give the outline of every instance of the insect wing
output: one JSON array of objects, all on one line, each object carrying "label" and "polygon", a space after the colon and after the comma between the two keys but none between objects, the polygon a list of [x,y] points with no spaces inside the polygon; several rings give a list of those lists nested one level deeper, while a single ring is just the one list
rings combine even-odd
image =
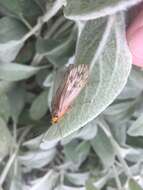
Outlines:
[{"label": "insect wing", "polygon": [[73,102],[77,96],[78,96],[80,92],[86,84],[87,82],[89,73],[88,72],[89,70],[87,65],[77,65],[79,66],[74,66],[68,73],[68,75],[66,83],[62,92],[62,95],[60,99],[59,109],[62,110],[62,108],[66,110]]},{"label": "insect wing", "polygon": [[58,113],[56,114],[60,117],[62,117],[67,110],[71,105],[80,92],[86,84],[88,79],[89,73],[89,69],[87,65],[82,65],[84,64],[76,66],[73,65],[69,67],[65,74],[61,85],[58,89],[53,99],[52,106],[52,113]]},{"label": "insect wing", "polygon": [[[68,74],[67,70],[63,75],[63,78],[62,79],[58,79],[56,80],[60,80],[60,86],[58,88],[55,86],[54,85],[55,90],[54,88],[54,92],[53,95],[54,93],[53,97],[52,102],[51,108],[52,106],[52,114],[56,112],[58,112],[59,108],[59,105],[61,97],[63,93],[63,91],[65,88],[66,83],[68,75]],[[59,84],[59,81],[58,82]]]}]

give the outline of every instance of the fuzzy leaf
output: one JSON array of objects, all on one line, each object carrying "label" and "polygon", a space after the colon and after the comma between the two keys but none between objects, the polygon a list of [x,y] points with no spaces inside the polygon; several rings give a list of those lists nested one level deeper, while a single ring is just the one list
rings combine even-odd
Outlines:
[{"label": "fuzzy leaf", "polygon": [[23,108],[25,104],[25,100],[26,94],[24,89],[18,86],[14,88],[8,93],[9,102],[10,106],[11,116],[13,120],[13,121],[17,122],[18,120],[18,118],[20,114],[21,113]]},{"label": "fuzzy leaf", "polygon": [[0,160],[4,158],[9,152],[11,147],[12,147],[12,138],[10,133],[6,125],[5,121],[1,118],[0,119]]},{"label": "fuzzy leaf", "polygon": [[30,115],[33,120],[38,120],[42,118],[46,113],[48,108],[48,100],[47,102],[48,98],[48,92],[47,90],[43,92],[38,96],[36,98],[33,102],[30,109]]},{"label": "fuzzy leaf", "polygon": [[[86,87],[77,98],[71,110],[67,113],[65,115],[58,124],[51,127],[45,136],[44,140],[56,139],[60,139],[70,134],[85,125],[99,115],[107,106],[111,104],[116,97],[117,97],[124,87],[127,81],[130,72],[131,66],[131,56],[127,46],[124,32],[124,20],[121,14],[116,17],[110,17],[111,21],[108,21],[108,26],[113,27],[108,37],[105,47],[102,47],[100,41],[102,38],[106,25],[106,18],[91,21],[87,22],[80,36],[79,42],[77,47],[76,58],[75,62],[78,64],[92,64],[92,72],[91,70],[89,81]],[[57,129],[57,125],[61,130],[61,134]],[[105,35],[104,33],[104,39],[107,34],[107,29]],[[114,24],[112,25],[112,20]],[[98,49],[99,43],[100,45]]]},{"label": "fuzzy leaf", "polygon": [[53,149],[42,151],[44,150],[34,151],[30,150],[30,151],[21,156],[19,156],[19,159],[20,163],[26,167],[26,171],[31,171],[29,170],[41,168],[50,163],[50,161],[52,161],[56,153],[56,149],[53,148]]},{"label": "fuzzy leaf", "polygon": [[6,81],[1,80],[0,83],[0,95],[2,95],[10,90],[14,85],[13,83]]},{"label": "fuzzy leaf", "polygon": [[62,65],[66,63],[67,63],[68,59],[73,55],[75,49],[75,45],[76,35],[75,31],[71,33],[71,35],[63,39],[47,39],[47,40],[39,38],[37,41],[36,48],[38,53],[41,54],[45,55],[50,62],[58,66]]},{"label": "fuzzy leaf", "polygon": [[95,138],[95,140],[94,138],[91,142],[93,148],[97,154],[100,158],[102,162],[105,167],[110,167],[114,162],[115,156],[115,152],[113,147],[109,139],[101,129],[99,127],[98,132]]},{"label": "fuzzy leaf", "polygon": [[4,119],[4,121],[6,121],[7,122],[10,116],[10,107],[9,103],[8,98],[6,95],[2,95],[1,97],[0,95],[0,108],[3,108],[1,109],[0,110],[0,117]]},{"label": "fuzzy leaf", "polygon": [[64,12],[66,17],[71,19],[80,20],[85,20],[94,19],[108,15],[110,15],[119,11],[124,10],[138,3],[139,2],[141,2],[141,0],[129,0],[131,1],[125,0],[107,0],[109,1],[101,0],[67,0]]},{"label": "fuzzy leaf", "polygon": [[41,68],[30,66],[28,66],[16,63],[2,63],[1,61],[0,66],[0,79],[2,79],[8,81],[17,81],[21,80],[26,79],[37,73],[40,69]]},{"label": "fuzzy leaf", "polygon": [[138,184],[135,180],[131,179],[129,181],[129,190],[143,190],[143,188],[139,185]]},{"label": "fuzzy leaf", "polygon": [[131,126],[128,130],[128,132],[127,133],[131,136],[143,136],[143,115],[141,115]]},{"label": "fuzzy leaf", "polygon": [[87,180],[89,176],[89,173],[87,172],[85,173],[68,173],[67,172],[66,177],[72,184],[80,186],[85,185],[85,183]]},{"label": "fuzzy leaf", "polygon": [[27,31],[27,30],[24,25],[17,20],[13,18],[5,17],[4,17],[0,19],[0,29],[1,27],[0,34],[0,59],[6,62],[6,61],[8,62],[13,61],[21,48],[23,46],[24,42],[21,40],[24,35]]},{"label": "fuzzy leaf", "polygon": [[86,190],[98,190],[93,184],[91,180],[88,180],[86,184]]},{"label": "fuzzy leaf", "polygon": [[40,190],[38,189],[43,190],[52,190],[55,185],[57,181],[58,175],[57,173],[51,170],[49,171],[48,171],[46,175],[38,179],[36,184],[31,188],[29,189],[34,190]]},{"label": "fuzzy leaf", "polygon": [[20,14],[22,12],[21,5],[21,1],[19,0],[12,0],[14,1],[8,0],[4,0],[6,1],[0,0],[0,5],[4,8],[11,12],[12,13],[16,14]]}]

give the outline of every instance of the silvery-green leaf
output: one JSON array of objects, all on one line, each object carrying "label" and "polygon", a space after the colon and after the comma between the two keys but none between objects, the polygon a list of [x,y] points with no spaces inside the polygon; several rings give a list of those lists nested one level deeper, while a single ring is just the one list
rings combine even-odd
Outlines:
[{"label": "silvery-green leaf", "polygon": [[105,116],[107,116],[109,121],[116,123],[116,122],[118,123],[122,123],[126,121],[130,118],[131,118],[131,117],[135,110],[137,103],[136,101],[131,99],[132,100],[126,100],[120,101],[120,100],[114,103],[110,106],[104,111]]},{"label": "silvery-green leaf", "polygon": [[[124,87],[127,81],[128,77],[131,67],[131,56],[127,46],[124,32],[125,32],[123,15],[118,15],[118,17],[114,16],[109,18],[107,26],[106,25],[107,18],[100,19],[87,22],[80,36],[77,48],[76,57],[75,62],[79,64],[91,64],[91,71],[88,83],[85,88],[77,98],[72,107],[65,115],[58,124],[51,127],[45,136],[44,140],[56,139],[60,139],[70,134],[85,125],[99,115],[108,105],[112,103],[115,98],[117,97]],[[58,132],[56,133],[57,125],[61,130],[61,134]],[[105,34],[108,38],[105,46]],[[106,32],[104,32],[106,27]],[[108,37],[107,33],[110,35]]]},{"label": "silvery-green leaf", "polygon": [[80,143],[70,143],[64,147],[64,152],[66,156],[67,160],[72,161],[74,163],[74,167],[79,167],[87,157],[89,153],[90,149],[90,145],[89,142],[84,141]]},{"label": "silvery-green leaf", "polygon": [[[17,18],[22,20],[23,17],[25,17],[25,19],[29,18],[28,21],[30,18],[30,22],[33,17],[32,22],[34,18],[35,21],[38,15],[39,16],[42,11],[41,10],[41,9],[35,1],[36,0],[32,0],[28,1],[30,0],[26,1],[28,0],[23,1],[19,0],[12,0],[14,1],[8,0],[4,0],[6,1],[0,0],[1,10],[4,15],[12,16],[17,17]],[[32,10],[33,11],[29,11],[30,7]]]},{"label": "silvery-green leaf", "polygon": [[114,163],[115,157],[115,152],[113,147],[109,139],[103,131],[102,131],[99,127],[98,132],[96,136],[92,141],[91,139],[91,144],[94,150],[100,158],[104,166],[105,167],[109,167]]},{"label": "silvery-green leaf", "polygon": [[7,81],[1,80],[0,81],[0,95],[4,95],[3,94],[8,92],[14,85],[15,84]]},{"label": "silvery-green leaf", "polygon": [[54,189],[57,190],[86,190],[85,187],[74,187],[66,185],[59,185],[59,186]]},{"label": "silvery-green leaf", "polygon": [[5,1],[1,0],[0,1],[1,8],[2,7],[6,9],[7,9],[6,12],[7,14],[8,10],[11,14],[17,14],[15,15],[20,14],[21,14],[22,11],[21,6],[21,1],[19,0],[11,0],[13,1],[9,0],[3,0]]},{"label": "silvery-green leaf", "polygon": [[93,185],[92,181],[88,180],[86,183],[86,190],[99,190]]},{"label": "silvery-green leaf", "polygon": [[27,30],[23,24],[19,21],[13,18],[5,17],[4,17],[0,19],[0,29],[1,27],[0,36],[0,60],[7,62],[13,61],[21,48],[23,46],[24,42],[21,40],[24,35],[25,33],[26,35]]},{"label": "silvery-green leaf", "polygon": [[85,173],[66,173],[66,177],[72,184],[80,186],[85,185],[85,183],[87,180],[89,176],[89,173],[87,172]]},{"label": "silvery-green leaf", "polygon": [[77,152],[78,162],[79,166],[82,162],[83,164],[83,161],[85,161],[89,154],[90,149],[90,145],[88,141],[84,141],[82,142],[76,147],[75,151]]},{"label": "silvery-green leaf", "polygon": [[46,87],[50,87],[52,85],[53,77],[53,73],[50,73],[45,79],[43,83],[43,86]]},{"label": "silvery-green leaf", "polygon": [[[74,139],[77,138],[85,140],[90,140],[94,138],[96,136],[97,132],[97,128],[96,121],[94,120],[90,122],[84,126],[84,127],[68,136],[68,137],[63,138],[61,142],[63,146],[64,145],[68,143]],[[92,130],[92,134],[91,132]]]},{"label": "silvery-green leaf", "polygon": [[14,60],[16,57],[19,51],[22,47],[23,46],[23,42],[21,41],[9,41],[9,42],[2,44],[0,44],[0,60],[3,61],[9,62]]},{"label": "silvery-green leaf", "polygon": [[18,161],[17,157],[15,160],[15,164],[13,164],[8,175],[6,183],[8,184],[8,189],[11,190],[24,190],[24,183],[22,179],[22,168]]},{"label": "silvery-green leaf", "polygon": [[30,63],[34,56],[35,52],[35,40],[33,39],[29,39],[31,40],[27,40],[26,43],[25,43],[16,57],[16,60],[15,58],[14,62],[21,63],[25,64]]},{"label": "silvery-green leaf", "polygon": [[120,101],[118,101],[109,106],[104,112],[105,115],[117,115],[124,111],[124,110],[128,110],[130,107],[134,105],[135,101],[131,99],[132,100],[128,99],[130,100]]},{"label": "silvery-green leaf", "polygon": [[143,189],[134,179],[130,179],[128,183],[129,187],[129,190],[143,190]]},{"label": "silvery-green leaf", "polygon": [[33,75],[37,73],[40,69],[41,68],[30,66],[24,65],[17,63],[10,63],[0,62],[0,79],[4,79],[3,80],[14,82],[12,81],[17,81],[29,78]]},{"label": "silvery-green leaf", "polygon": [[37,4],[43,11],[46,10],[45,4],[48,3],[49,5],[50,1],[40,0],[35,0],[35,1]]},{"label": "silvery-green leaf", "polygon": [[21,164],[26,167],[25,171],[31,171],[32,169],[36,169],[41,168],[46,165],[50,163],[53,159],[56,153],[56,149],[54,147],[53,149],[47,150],[31,150],[18,157]]},{"label": "silvery-green leaf", "polygon": [[6,122],[7,122],[10,116],[10,107],[8,99],[9,98],[5,95],[1,95],[0,98],[0,109],[1,107],[0,112],[0,117],[4,119],[5,121]]},{"label": "silvery-green leaf", "polygon": [[44,91],[38,96],[36,98],[32,103],[30,110],[30,115],[33,120],[38,120],[42,118],[46,113],[48,109],[48,100],[47,102],[48,98],[48,91],[46,90]]},{"label": "silvery-green leaf", "polygon": [[108,185],[107,190],[118,190],[116,188],[110,187]]},{"label": "silvery-green leaf", "polygon": [[127,99],[134,98],[140,95],[141,91],[142,90],[140,90],[134,86],[131,86],[127,85],[119,96],[119,99]]},{"label": "silvery-green leaf", "polygon": [[113,136],[118,143],[118,144],[123,145],[127,144],[126,143],[127,134],[126,133],[127,129],[127,125],[125,121],[125,125],[124,123],[117,122],[119,121],[117,120],[114,122],[112,122],[112,121],[114,117],[113,115],[113,117],[109,118],[111,119],[107,118],[106,117],[107,123],[110,123],[110,129]]},{"label": "silvery-green leaf", "polygon": [[65,6],[64,15],[68,18],[76,20],[87,20],[94,19],[115,13],[122,10],[126,10],[127,8],[132,6],[142,1],[140,0],[107,0],[109,1],[101,0],[67,0]]},{"label": "silvery-green leaf", "polygon": [[142,90],[143,88],[142,83],[143,85],[143,73],[141,69],[139,68],[133,67],[133,69],[131,71],[130,79],[134,85],[138,88]]},{"label": "silvery-green leaf", "polygon": [[53,190],[54,187],[57,181],[59,174],[54,171],[51,170],[47,172],[48,173],[34,182],[35,183],[31,189],[29,190]]},{"label": "silvery-green leaf", "polygon": [[44,135],[45,134],[41,135],[32,139],[29,140],[23,143],[23,145],[28,147],[30,149],[36,149],[40,147],[41,149],[46,150],[50,149],[56,146],[56,145],[58,141],[57,140],[47,141],[49,142],[44,141],[44,143],[42,140],[44,136]]},{"label": "silvery-green leaf", "polygon": [[0,119],[0,160],[2,160],[9,152],[13,144],[12,143],[12,138],[10,133],[5,122],[1,117]]},{"label": "silvery-green leaf", "polygon": [[46,82],[49,83],[49,84],[47,84],[49,86],[46,87],[49,87],[50,84],[50,87],[52,84],[51,85],[50,82],[53,83],[52,82],[50,78],[53,78],[49,76],[51,76],[52,76],[51,69],[50,71],[47,67],[47,69],[45,68],[44,70],[40,70],[36,75],[36,81],[38,84],[38,85],[43,87],[44,86],[44,82],[47,78],[48,81],[48,77],[49,77],[49,81]]},{"label": "silvery-green leaf", "polygon": [[38,53],[41,54],[45,55],[50,62],[57,65],[58,66],[62,65],[66,63],[67,63],[68,59],[73,55],[75,48],[75,43],[76,35],[75,31],[73,32],[71,32],[71,34],[68,38],[55,40],[56,39],[48,39],[46,40],[42,39],[38,39],[37,42],[36,46],[37,50]]},{"label": "silvery-green leaf", "polygon": [[12,119],[16,122],[17,122],[18,118],[22,111],[25,104],[26,93],[25,92],[24,88],[20,87],[21,86],[17,86],[11,90],[8,94],[10,109]]},{"label": "silvery-green leaf", "polygon": [[143,150],[141,149],[130,148],[127,153],[125,157],[126,159],[127,160],[133,163],[136,163],[141,161],[142,160]]},{"label": "silvery-green leaf", "polygon": [[8,17],[4,17],[0,19],[0,28],[1,26],[0,35],[0,44],[4,44],[9,42],[10,41],[17,41],[19,40],[26,34],[27,30],[23,24],[19,21],[16,19]]},{"label": "silvery-green leaf", "polygon": [[[38,5],[35,0],[26,1],[28,0],[24,1],[21,1],[22,11],[23,15],[27,20],[33,22],[31,23],[35,23],[37,18],[42,15],[42,11],[40,7]],[[31,9],[33,11],[28,11]]]},{"label": "silvery-green leaf", "polygon": [[127,133],[131,136],[143,136],[143,115],[142,115],[134,122],[133,123],[128,130],[128,132]]}]

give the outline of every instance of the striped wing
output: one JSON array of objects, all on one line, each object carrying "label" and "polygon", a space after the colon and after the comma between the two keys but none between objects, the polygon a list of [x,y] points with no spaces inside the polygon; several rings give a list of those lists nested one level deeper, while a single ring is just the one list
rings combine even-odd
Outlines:
[{"label": "striped wing", "polygon": [[64,76],[63,81],[60,87],[59,87],[53,100],[52,107],[52,113],[56,113],[58,116],[62,116],[73,102],[83,88],[87,82],[89,74],[89,70],[87,65],[82,64],[77,66],[75,65],[73,65],[69,66]]}]

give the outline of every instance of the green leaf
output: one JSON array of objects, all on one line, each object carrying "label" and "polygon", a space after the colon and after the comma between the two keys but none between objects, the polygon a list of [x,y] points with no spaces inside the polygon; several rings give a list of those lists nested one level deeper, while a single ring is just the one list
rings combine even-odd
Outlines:
[{"label": "green leaf", "polygon": [[1,117],[0,119],[0,160],[4,158],[9,152],[13,144],[12,143],[12,138],[10,133],[5,122]]},{"label": "green leaf", "polygon": [[98,190],[93,184],[91,180],[88,180],[86,183],[86,190]]},{"label": "green leaf", "polygon": [[55,148],[48,150],[31,150],[18,157],[20,162],[20,164],[21,164],[27,168],[25,170],[29,171],[28,172],[33,169],[39,169],[50,163],[54,158],[54,157],[56,154],[56,150]]},{"label": "green leaf", "polygon": [[[0,0],[0,3],[1,9],[4,15],[13,16],[19,18],[17,19],[22,19],[20,18],[25,17],[31,20],[31,18],[35,20],[36,22],[36,18],[41,15],[41,9],[38,5],[34,0],[11,0],[13,1],[9,0]],[[33,11],[28,11],[31,9]]]},{"label": "green leaf", "polygon": [[66,177],[72,184],[80,186],[85,185],[85,183],[89,177],[89,173],[88,172],[85,172],[81,173],[66,173]]},{"label": "green leaf", "polygon": [[42,177],[37,179],[37,182],[35,179],[34,184],[34,186],[33,184],[32,190],[40,190],[38,189],[45,190],[43,189],[52,190],[53,188],[53,186],[54,188],[56,184],[58,179],[59,175],[58,173],[52,170],[50,170]]},{"label": "green leaf", "polygon": [[5,17],[4,17],[0,19],[0,29],[1,27],[0,34],[0,59],[6,62],[6,61],[9,62],[14,60],[22,46],[23,46],[24,42],[21,40],[24,35],[25,33],[26,35],[27,30],[24,25],[17,20],[13,18]]},{"label": "green leaf", "polygon": [[48,91],[46,90],[44,91],[38,96],[36,98],[33,102],[30,109],[30,115],[33,120],[38,120],[42,118],[46,113],[48,109]]},{"label": "green leaf", "polygon": [[143,188],[139,185],[138,184],[134,179],[130,179],[129,182],[129,190],[143,190]]},{"label": "green leaf", "polygon": [[107,118],[109,119],[113,122],[123,123],[123,122],[128,120],[131,117],[135,110],[136,106],[136,101],[133,99],[128,99],[130,100],[126,100],[120,101],[122,100],[117,101],[114,103],[104,111],[104,114],[109,117]]},{"label": "green leaf", "polygon": [[27,31],[26,27],[19,21],[13,18],[5,17],[4,17],[0,19],[0,29],[1,27],[0,34],[0,44],[5,43],[9,41],[17,41],[21,39]]},{"label": "green leaf", "polygon": [[25,104],[26,93],[25,92],[24,88],[20,87],[21,86],[17,86],[11,90],[8,94],[9,102],[10,106],[10,110],[12,119],[16,122],[18,121],[18,118],[22,111]]},{"label": "green leaf", "polygon": [[31,40],[27,41],[21,49],[20,51],[16,57],[15,62],[17,62],[25,64],[30,63],[35,53],[35,40],[29,39]]},{"label": "green leaf", "polygon": [[17,14],[15,15],[20,14],[21,14],[22,10],[21,7],[21,1],[19,0],[11,0],[13,1],[9,0],[0,0],[0,5],[4,8],[6,9],[12,13]]},{"label": "green leaf", "polygon": [[142,115],[134,122],[133,123],[130,127],[127,132],[130,136],[143,136],[143,115]]},{"label": "green leaf", "polygon": [[1,61],[0,66],[0,79],[2,79],[8,81],[17,81],[21,80],[26,79],[37,73],[40,69],[41,68],[30,66],[28,66],[16,63],[2,63]]},{"label": "green leaf", "polygon": [[101,0],[67,0],[65,8],[64,13],[67,18],[78,20],[87,20],[94,19],[108,15],[110,15],[119,11],[124,10],[128,7],[132,6],[138,3],[138,1],[130,0],[131,1],[125,0],[107,0],[109,1]]},{"label": "green leaf", "polygon": [[68,144],[64,147],[64,151],[66,159],[66,160],[71,161],[74,165],[74,167],[79,167],[87,157],[89,153],[90,149],[90,145],[89,142],[84,141],[80,143],[79,144],[76,140],[75,142],[72,142]]},{"label": "green leaf", "polygon": [[143,90],[143,84],[142,86],[143,82],[143,73],[141,69],[139,68],[133,67],[132,71],[131,72],[130,79],[133,84],[134,84],[134,89],[135,87],[135,86],[140,89]]},{"label": "green leaf", "polygon": [[100,128],[98,128],[98,132],[96,136],[91,142],[91,144],[94,150],[100,158],[102,162],[105,167],[110,167],[114,163],[115,157],[115,152],[113,147],[109,139],[105,134]]},{"label": "green leaf", "polygon": [[[41,6],[40,8],[36,2],[36,0],[23,0],[21,3],[22,10],[22,14],[25,20],[27,20],[27,22],[28,22],[32,25],[36,24],[38,17],[42,15],[43,11],[42,9],[41,11]],[[31,10],[33,11],[30,11]]]},{"label": "green leaf", "polygon": [[[76,55],[76,64],[91,64],[91,71],[89,80],[87,85],[76,100],[72,106],[72,109],[67,113],[65,115],[58,124],[51,127],[45,136],[45,140],[55,139],[59,139],[68,135],[77,130],[91,121],[96,117],[102,112],[104,111],[106,107],[110,105],[123,89],[127,81],[131,67],[131,56],[126,43],[125,35],[124,20],[121,14],[116,17],[110,17],[110,20],[108,20],[107,28],[106,25],[107,19],[105,18],[91,21],[87,22],[80,36],[78,43]],[[103,43],[103,38],[105,38],[105,35],[108,36],[108,38],[105,47]],[[57,125],[61,128],[62,137],[57,130]],[[111,31],[109,30],[109,36],[107,34],[107,29],[112,28]],[[106,30],[106,34],[102,33],[105,31],[106,26]]]},{"label": "green leaf", "polygon": [[72,34],[64,39],[50,39],[44,40],[46,39],[40,39],[40,37],[37,41],[36,48],[38,53],[41,54],[45,55],[50,62],[54,64],[59,66],[67,63],[68,59],[73,55],[75,49],[75,45],[76,35],[75,31],[70,33]]},{"label": "green leaf", "polygon": [[0,83],[0,95],[2,95],[9,91],[14,85],[12,82],[5,81],[1,80]]},{"label": "green leaf", "polygon": [[0,117],[3,118],[4,121],[7,122],[8,122],[8,120],[10,116],[10,107],[8,99],[9,98],[5,95],[1,95],[0,98],[0,109],[1,107],[0,112]]}]

